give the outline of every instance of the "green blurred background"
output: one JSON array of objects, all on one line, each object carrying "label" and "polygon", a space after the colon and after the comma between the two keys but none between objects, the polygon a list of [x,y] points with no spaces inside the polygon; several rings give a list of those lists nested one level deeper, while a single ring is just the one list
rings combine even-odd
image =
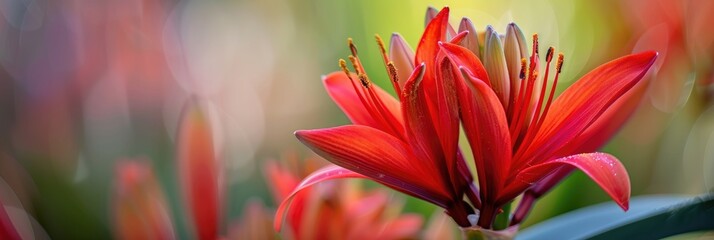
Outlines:
[{"label": "green blurred background", "polygon": [[[712,103],[714,35],[706,26],[711,25],[714,6],[706,1],[571,1],[563,0],[541,1],[326,1],[265,0],[261,1],[180,1],[140,0],[118,1],[45,0],[27,1],[12,0],[0,2],[0,168],[2,202],[26,211],[50,237],[58,239],[109,238],[112,234],[110,203],[112,195],[115,160],[126,158],[149,158],[165,191],[180,238],[188,237],[180,197],[175,160],[175,138],[180,109],[192,95],[207,101],[214,117],[218,155],[223,162],[226,185],[224,219],[238,219],[249,199],[258,199],[274,207],[263,173],[263,163],[292,150],[309,157],[310,152],[293,137],[292,131],[348,124],[348,120],[325,93],[319,77],[338,69],[337,60],[350,54],[345,40],[352,36],[371,78],[380,86],[389,85],[373,34],[379,34],[386,39],[397,31],[415,48],[423,29],[426,7],[450,6],[452,25],[467,15],[481,31],[489,24],[502,33],[509,22],[516,22],[527,36],[538,32],[542,49],[551,45],[566,55],[560,91],[593,68],[612,59],[649,48],[661,52],[655,68],[647,77],[652,84],[636,115],[603,151],[619,157],[630,173],[633,195],[656,194],[698,194],[712,190],[714,183],[714,108]],[[575,173],[538,203],[524,227],[570,210],[609,200],[606,194],[581,173]],[[430,215],[435,209],[430,205],[393,192],[395,196],[407,199],[406,211]]]}]

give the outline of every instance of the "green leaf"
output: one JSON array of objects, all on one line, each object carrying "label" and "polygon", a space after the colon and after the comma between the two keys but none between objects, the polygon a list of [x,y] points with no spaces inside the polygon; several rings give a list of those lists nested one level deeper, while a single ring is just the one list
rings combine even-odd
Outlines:
[{"label": "green leaf", "polygon": [[714,195],[708,195],[694,198],[681,196],[663,195],[632,198],[630,204],[631,208],[628,212],[624,212],[615,204],[611,202],[580,209],[554,218],[524,230],[518,234],[517,239],[581,239],[585,238],[600,239],[620,239],[633,238],[656,239],[683,233],[710,229],[714,229],[714,204]]}]

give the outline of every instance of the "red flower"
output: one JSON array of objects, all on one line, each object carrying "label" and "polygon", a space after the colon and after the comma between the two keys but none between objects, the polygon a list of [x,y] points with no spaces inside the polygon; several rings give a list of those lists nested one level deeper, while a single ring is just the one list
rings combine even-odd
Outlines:
[{"label": "red flower", "polygon": [[[332,128],[296,131],[297,138],[314,151],[338,166],[328,167],[309,176],[294,190],[292,195],[313,184],[334,178],[357,177],[368,178],[441,207],[462,227],[474,226],[475,221],[467,216],[478,211],[478,226],[491,229],[494,218],[503,207],[543,178],[560,170],[580,169],[602,187],[623,209],[627,209],[630,192],[629,178],[624,168],[615,157],[602,153],[581,153],[602,142],[587,141],[600,137],[597,131],[609,123],[598,120],[607,111],[616,111],[614,103],[640,80],[654,61],[657,53],[649,52],[627,56],[602,65],[586,75],[553,101],[554,88],[562,68],[563,54],[557,58],[555,77],[550,92],[546,91],[554,49],[550,48],[546,56],[545,74],[540,74],[537,36],[534,36],[534,48],[528,61],[525,41],[515,23],[510,26],[504,40],[489,27],[481,40],[473,31],[474,27],[468,19],[462,19],[458,34],[452,32],[448,20],[449,8],[444,8],[428,24],[411,63],[411,52],[398,35],[393,36],[389,57],[378,37],[389,76],[400,99],[395,99],[371,83],[362,66],[355,47],[349,42],[353,55],[349,57],[357,74],[350,73],[342,59],[340,63],[344,73],[331,73],[324,80],[328,93],[355,124]],[[473,153],[480,191],[473,186],[473,180],[458,147],[459,119],[463,126]],[[290,199],[286,199],[278,210],[278,217],[282,216]],[[406,70],[412,70],[405,82]],[[470,203],[463,201],[465,195]]]}]

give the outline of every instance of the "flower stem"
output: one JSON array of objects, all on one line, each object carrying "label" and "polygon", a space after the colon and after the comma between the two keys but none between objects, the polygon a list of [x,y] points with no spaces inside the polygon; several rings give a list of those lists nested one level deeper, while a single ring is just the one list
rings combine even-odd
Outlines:
[{"label": "flower stem", "polygon": [[495,209],[492,204],[488,204],[484,203],[480,212],[479,216],[478,225],[483,228],[486,229],[490,229],[495,215]]},{"label": "flower stem", "polygon": [[504,229],[509,226],[509,224],[510,214],[512,206],[512,201],[511,201],[507,203],[502,207],[503,211],[503,212],[497,215],[493,226],[495,230],[500,230]]}]

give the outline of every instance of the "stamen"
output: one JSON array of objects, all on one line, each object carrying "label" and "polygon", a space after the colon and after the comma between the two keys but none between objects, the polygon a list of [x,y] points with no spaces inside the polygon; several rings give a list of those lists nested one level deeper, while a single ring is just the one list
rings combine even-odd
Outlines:
[{"label": "stamen", "polygon": [[[532,98],[534,85],[536,80],[537,80],[539,60],[538,56],[539,52],[538,34],[536,32],[533,36],[533,47],[532,54],[530,58],[530,63],[528,71],[527,84],[526,91],[524,97],[521,102],[517,104],[518,109],[516,111],[515,117],[516,121],[512,122],[510,128],[512,139],[518,139],[521,134],[521,129],[524,122],[527,117],[529,108]],[[514,145],[514,150],[517,149],[517,144]]]},{"label": "stamen", "polygon": [[358,75],[364,73],[364,71],[358,59],[353,55],[348,56],[348,58],[351,62],[353,67]]},{"label": "stamen", "polygon": [[396,92],[399,97],[400,101],[402,100],[402,94],[401,89],[399,83],[399,79],[397,70],[393,62],[391,62],[391,61],[387,63],[387,68],[390,80],[392,81],[392,84]]},{"label": "stamen", "polygon": [[[511,120],[510,131],[513,140],[517,139],[520,134],[521,128],[529,107],[531,101],[532,95],[535,79],[537,79],[537,73],[536,66],[538,62],[537,54],[537,50],[533,49],[527,74],[523,74],[527,79],[525,82],[521,81],[521,86],[519,92],[521,92],[519,99],[514,110],[513,122]],[[537,34],[534,34],[533,44],[537,48]],[[522,59],[522,67],[524,64],[526,60]]]},{"label": "stamen", "polygon": [[556,68],[557,72],[554,79],[551,89],[550,93],[546,106],[545,106],[543,114],[539,120],[538,125],[541,125],[547,114],[550,106],[554,97],[555,88],[556,88],[558,81],[558,79],[562,69],[564,58],[564,57],[563,53],[559,53],[558,60]]},{"label": "stamen", "polygon": [[[393,132],[393,135],[405,140],[403,128],[394,115],[389,112],[373,88],[371,88],[371,83],[357,55],[357,50],[351,38],[348,39],[348,44],[352,53],[349,57],[353,67],[357,73],[358,78],[363,88],[358,88],[347,67],[346,61],[343,59],[339,59],[339,66],[347,76],[349,78],[355,92],[358,96],[363,105],[374,120],[380,123],[384,131],[389,131]],[[396,72],[396,68],[394,68],[392,63],[393,70],[389,71],[391,75]],[[384,49],[383,52],[387,52]]]},{"label": "stamen", "polygon": [[538,126],[540,114],[541,114],[541,109],[545,95],[547,84],[549,77],[549,71],[553,53],[555,48],[551,47],[548,50],[546,57],[547,63],[546,62],[545,73],[541,89],[538,99],[535,105],[535,112],[526,130],[525,129],[526,133],[522,140],[525,141],[516,141],[517,143],[530,141],[532,135],[534,135],[538,130],[539,126]]},{"label": "stamen", "polygon": [[397,73],[397,70],[393,62],[391,62],[391,61],[387,63],[387,66],[389,74],[390,80],[392,80],[392,82],[398,83],[399,81]]},{"label": "stamen", "polygon": [[384,62],[387,69],[389,78],[392,82],[392,86],[395,91],[396,95],[400,96],[399,97],[400,102],[401,100],[401,90],[398,81],[397,72],[393,62],[388,57],[384,42],[382,38],[377,34],[375,34],[375,38],[380,50]]},{"label": "stamen", "polygon": [[389,62],[389,60],[385,46],[383,39],[377,34],[375,34],[375,38],[378,45],[384,61],[385,63],[385,64]]},{"label": "stamen", "polygon": [[[552,84],[551,87],[548,99],[541,115],[538,120],[535,124],[534,129],[528,134],[531,135],[527,137],[524,142],[532,141],[536,134],[542,126],[547,115],[552,102],[553,101],[555,89],[556,89],[564,58],[564,55],[561,53],[559,53],[558,61],[556,67],[557,71]],[[516,158],[520,158],[520,157],[525,151],[527,147],[520,147],[516,154]]]},{"label": "stamen", "polygon": [[[351,77],[351,73],[347,67],[346,62],[344,59],[340,59],[339,62],[340,67],[349,79],[355,93],[356,94],[367,111],[374,119],[378,121],[381,120],[375,111],[375,110],[370,101],[369,103],[365,97],[366,93],[365,92],[362,88],[358,88],[356,84],[355,85],[355,80]],[[357,75],[360,76],[362,75]]]},{"label": "stamen", "polygon": [[374,107],[379,114],[380,119],[384,122],[387,127],[395,134],[392,135],[405,139],[402,132],[403,127],[397,120],[395,116],[388,111],[386,106],[379,96],[377,94],[374,89],[370,87],[371,83],[366,74],[360,74],[358,76],[362,84],[365,88],[370,96],[371,101]]},{"label": "stamen", "polygon": [[339,65],[340,67],[350,80],[352,80],[350,73],[350,72],[347,67],[346,62],[344,59],[339,59]]},{"label": "stamen", "polygon": [[369,88],[371,83],[370,82],[367,78],[366,74],[362,73],[363,74],[359,74],[358,77],[361,83],[365,88]]},{"label": "stamen", "polygon": [[352,55],[356,57],[358,54],[357,55],[357,50],[356,46],[355,46],[352,38],[348,38],[348,45],[352,54]]}]

